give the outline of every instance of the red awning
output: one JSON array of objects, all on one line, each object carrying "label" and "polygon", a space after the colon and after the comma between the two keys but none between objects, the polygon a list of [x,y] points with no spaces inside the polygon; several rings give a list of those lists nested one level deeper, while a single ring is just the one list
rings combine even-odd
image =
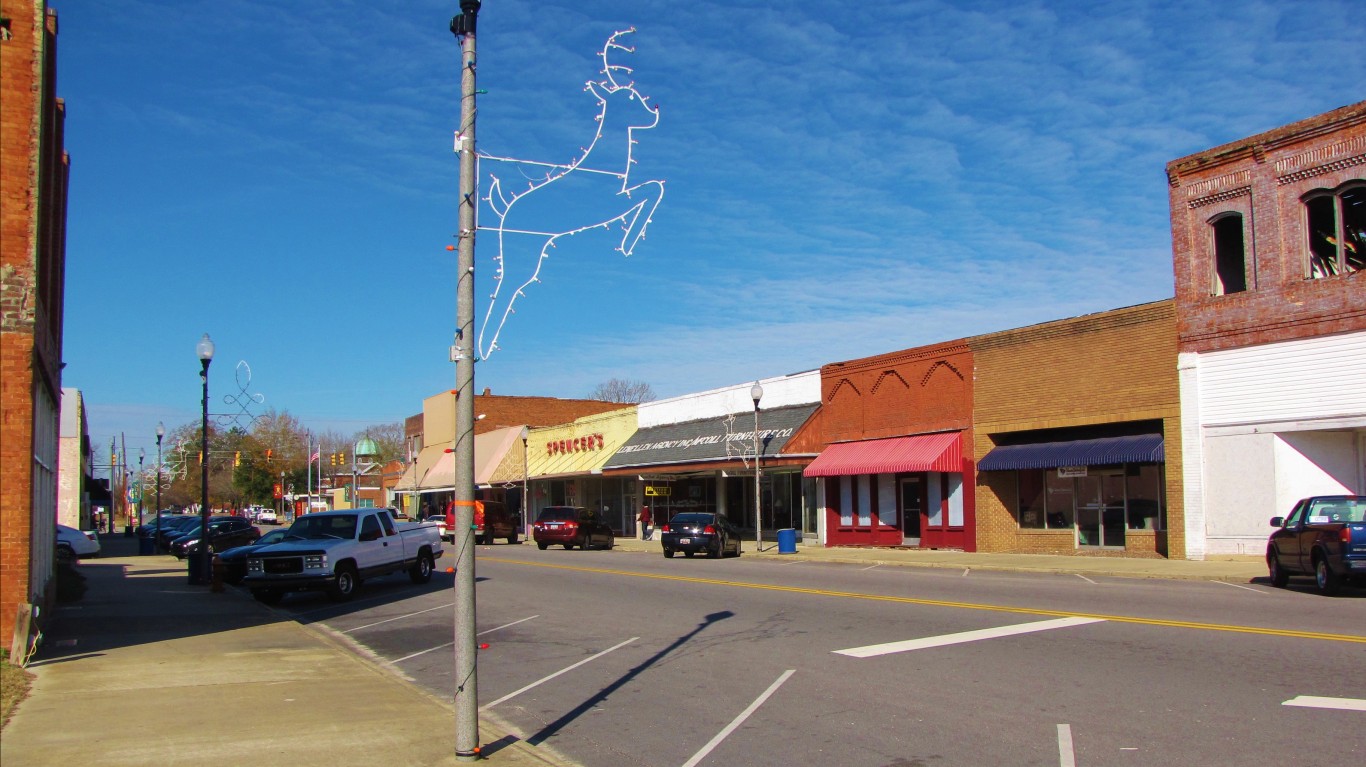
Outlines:
[{"label": "red awning", "polygon": [[804,469],[804,476],[817,477],[925,471],[962,472],[961,432],[942,433],[885,439],[832,444]]}]

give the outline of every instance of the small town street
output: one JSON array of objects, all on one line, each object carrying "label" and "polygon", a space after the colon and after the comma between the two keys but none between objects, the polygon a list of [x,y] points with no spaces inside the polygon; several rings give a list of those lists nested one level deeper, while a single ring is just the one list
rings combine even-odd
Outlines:
[{"label": "small town street", "polygon": [[[1322,599],[1303,582],[1278,590],[1263,582],[1239,583],[911,568],[766,558],[668,560],[644,551],[584,551],[498,545],[478,550],[479,698],[483,714],[497,716],[532,745],[547,745],[578,763],[597,765],[787,764],[896,765],[1088,765],[1294,763],[1314,741],[1318,763],[1356,763],[1366,754],[1361,722],[1366,670],[1360,663],[1366,618],[1366,593],[1350,589],[1344,598]],[[417,595],[398,578],[369,583],[356,602],[335,606],[318,597],[296,596],[278,609],[338,633],[437,695],[451,695],[452,593],[439,587]]]}]

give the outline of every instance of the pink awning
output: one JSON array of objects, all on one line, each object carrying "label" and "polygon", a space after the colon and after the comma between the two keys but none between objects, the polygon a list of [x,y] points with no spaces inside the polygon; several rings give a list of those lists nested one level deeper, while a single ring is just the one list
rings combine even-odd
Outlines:
[{"label": "pink awning", "polygon": [[834,444],[826,448],[804,471],[804,476],[819,477],[927,471],[962,472],[961,432],[942,433]]}]

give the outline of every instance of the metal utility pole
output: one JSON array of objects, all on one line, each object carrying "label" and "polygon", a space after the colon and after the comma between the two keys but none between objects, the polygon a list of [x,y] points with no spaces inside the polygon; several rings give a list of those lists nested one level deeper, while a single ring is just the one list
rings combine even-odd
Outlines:
[{"label": "metal utility pole", "polygon": [[474,316],[474,264],[477,194],[475,126],[476,118],[476,26],[480,0],[460,0],[461,15],[452,18],[450,29],[461,45],[461,104],[457,143],[460,159],[458,216],[457,327],[451,356],[456,365],[456,425],[452,446],[454,462],[454,525],[451,538],[456,551],[454,649],[456,729],[455,756],[458,761],[474,761],[480,759],[475,618],[475,547],[473,543],[474,482]]}]

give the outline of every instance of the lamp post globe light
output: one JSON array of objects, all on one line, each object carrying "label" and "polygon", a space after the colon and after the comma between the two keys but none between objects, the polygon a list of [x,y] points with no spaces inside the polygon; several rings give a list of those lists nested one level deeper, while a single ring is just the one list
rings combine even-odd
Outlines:
[{"label": "lamp post globe light", "polygon": [[750,393],[754,406],[754,425],[753,438],[755,461],[755,498],[756,552],[762,550],[762,521],[760,508],[761,494],[761,474],[759,428],[759,417],[760,401],[764,393],[761,385],[757,380],[751,388]]},{"label": "lamp post globe light", "polygon": [[162,453],[162,443],[165,433],[164,423],[158,421],[156,428],[157,459],[156,472],[156,529],[153,539],[154,543],[159,542],[160,538],[162,520],[161,515],[162,504],[161,503],[161,475]]},{"label": "lamp post globe light", "polygon": [[[208,467],[209,460],[208,445],[208,373],[215,346],[206,332],[196,346],[196,353],[201,363],[202,399],[201,442],[201,536],[206,536],[209,526],[210,510],[209,512]],[[211,583],[211,560],[201,552],[198,558],[189,557],[191,573],[191,583],[206,584]],[[196,564],[200,566],[199,572],[193,572]],[[200,551],[205,552],[208,546],[201,546]]]}]

